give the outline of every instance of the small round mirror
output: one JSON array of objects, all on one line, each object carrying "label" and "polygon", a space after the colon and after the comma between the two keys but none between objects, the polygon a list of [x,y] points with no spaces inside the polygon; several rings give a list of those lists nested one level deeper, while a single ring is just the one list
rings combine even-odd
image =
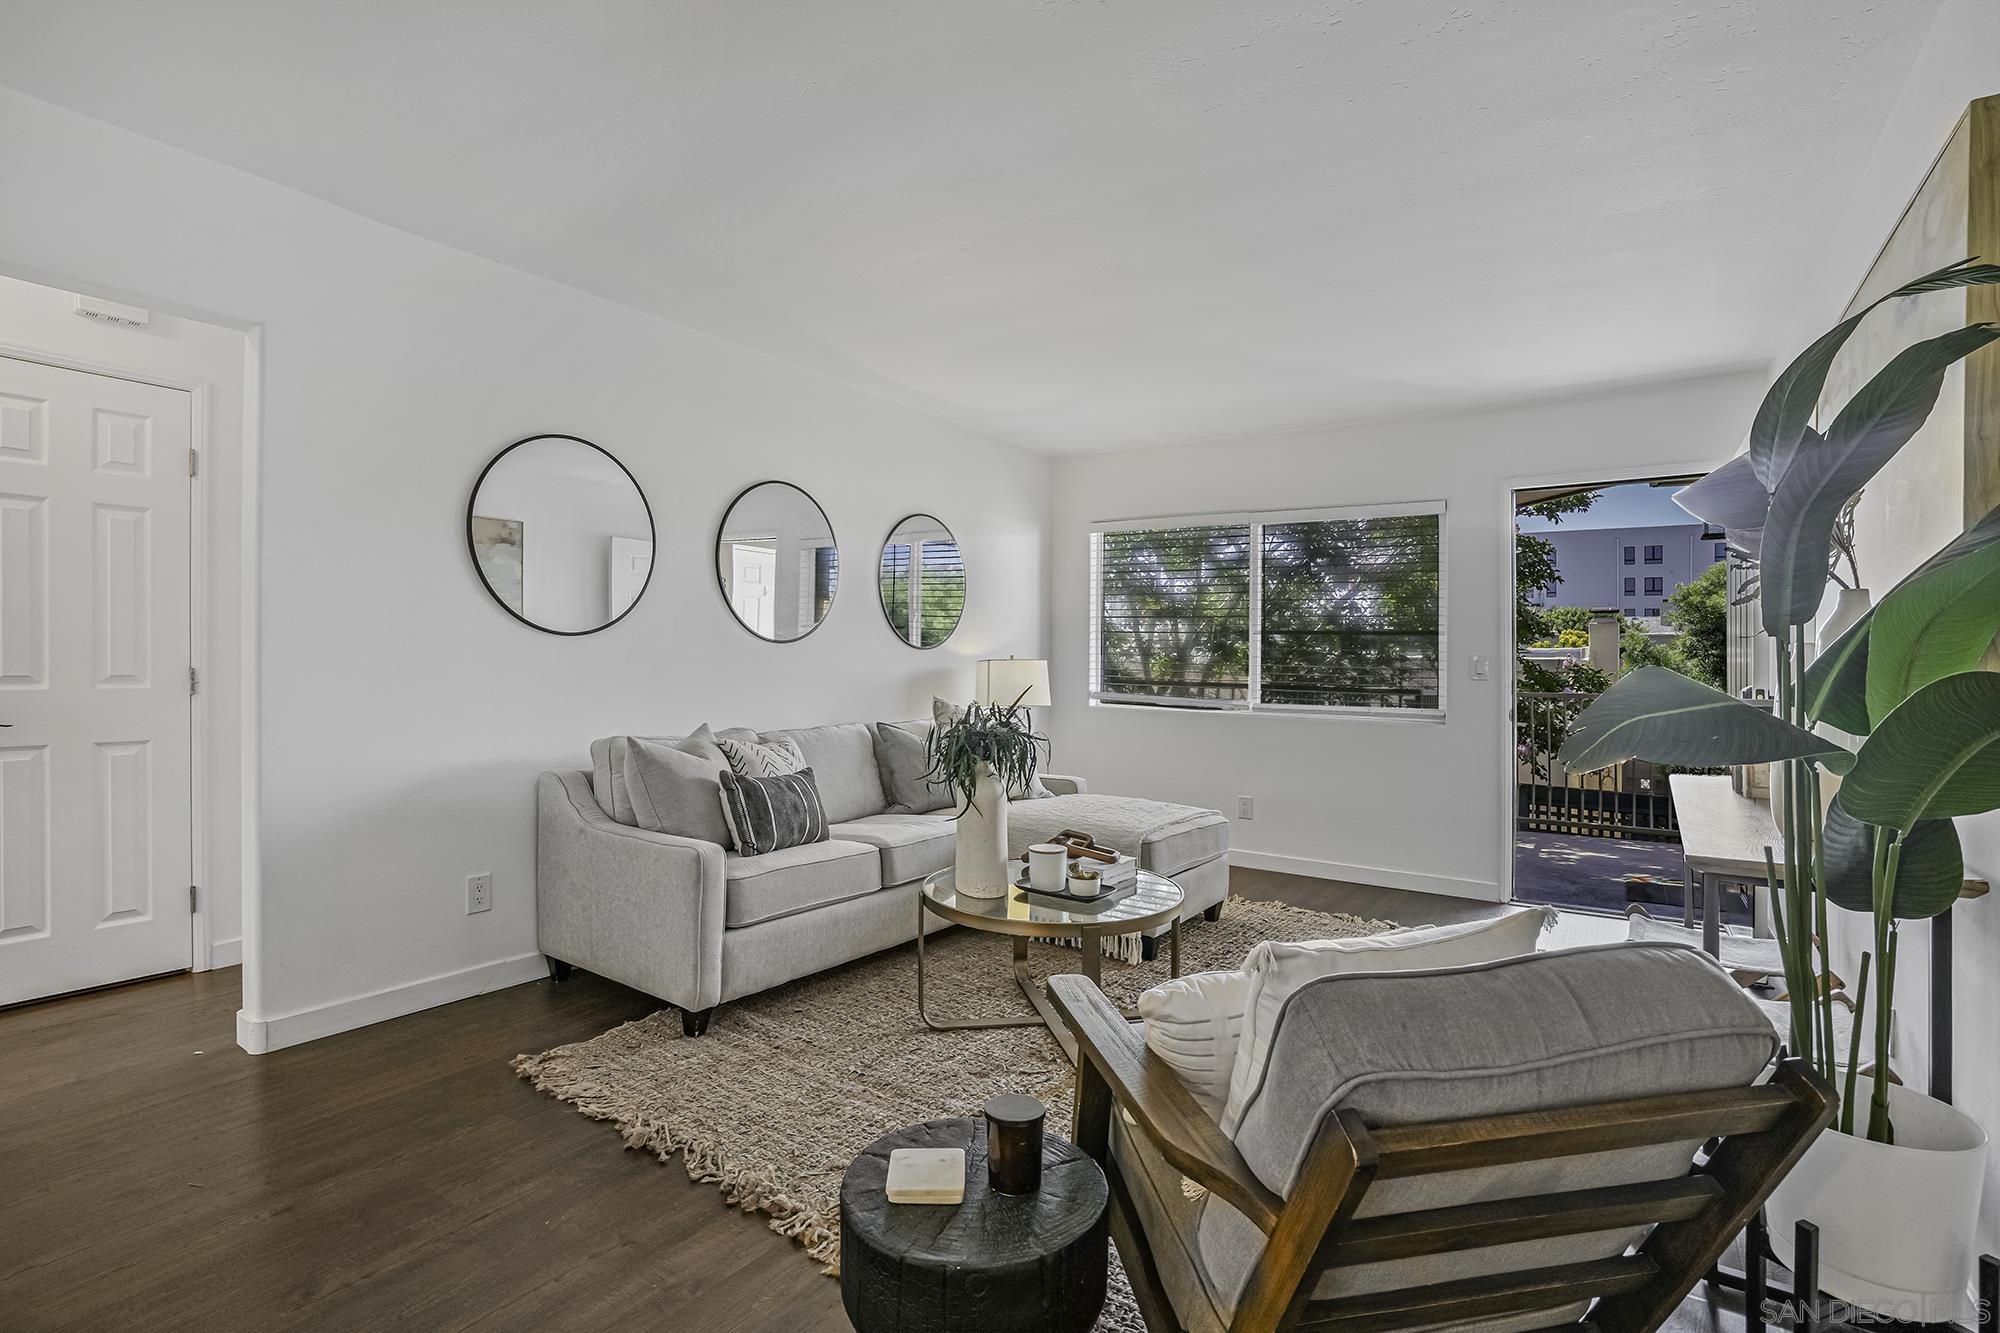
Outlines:
[{"label": "small round mirror", "polygon": [[943,644],[956,629],[964,609],[966,586],[962,555],[952,532],[943,522],[928,514],[913,514],[897,523],[885,542],[881,553],[878,583],[883,610],[893,632],[911,646],[925,650]]},{"label": "small round mirror", "polygon": [[616,623],[635,605],[651,578],[655,533],[651,509],[632,474],[607,451],[579,437],[552,434],[527,437],[503,449],[480,474],[468,506],[467,539],[475,565],[489,593],[513,616],[534,628],[561,635],[588,635]]},{"label": "small round mirror", "polygon": [[790,483],[770,481],[751,486],[737,496],[724,515],[717,537],[717,576],[722,595],[740,624],[763,639],[780,642],[793,641],[811,633],[827,616],[837,591],[839,568],[837,542],[826,514],[808,493]]}]

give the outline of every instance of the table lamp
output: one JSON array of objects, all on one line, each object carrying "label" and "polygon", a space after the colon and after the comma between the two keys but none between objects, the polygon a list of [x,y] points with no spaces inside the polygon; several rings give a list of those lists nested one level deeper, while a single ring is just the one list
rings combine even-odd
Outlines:
[{"label": "table lamp", "polygon": [[976,662],[974,702],[982,704],[1020,705],[1026,707],[1044,707],[1052,705],[1047,660],[1009,658],[1003,659],[986,659]]}]

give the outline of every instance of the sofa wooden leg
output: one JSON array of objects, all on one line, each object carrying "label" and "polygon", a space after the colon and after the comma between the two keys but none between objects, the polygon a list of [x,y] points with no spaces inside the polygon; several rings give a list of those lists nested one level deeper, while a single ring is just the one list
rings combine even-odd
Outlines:
[{"label": "sofa wooden leg", "polygon": [[1224,904],[1217,903],[1203,910],[1203,918],[1206,922],[1213,923],[1220,921],[1223,915]]},{"label": "sofa wooden leg", "polygon": [[574,970],[571,964],[552,957],[547,959],[550,978],[553,983],[559,984],[569,979]]},{"label": "sofa wooden leg", "polygon": [[712,1017],[715,1012],[715,1005],[698,1011],[682,1010],[682,1023],[684,1035],[689,1038],[699,1037],[707,1033]]},{"label": "sofa wooden leg", "polygon": [[1160,950],[1160,937],[1151,935],[1141,935],[1141,956],[1143,961],[1150,962],[1158,960]]}]

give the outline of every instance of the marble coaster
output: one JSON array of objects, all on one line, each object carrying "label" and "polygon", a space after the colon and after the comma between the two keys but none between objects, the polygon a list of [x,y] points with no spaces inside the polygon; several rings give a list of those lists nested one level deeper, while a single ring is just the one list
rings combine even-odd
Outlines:
[{"label": "marble coaster", "polygon": [[966,1152],[959,1148],[896,1149],[891,1152],[886,1184],[886,1196],[891,1203],[908,1204],[957,1204],[963,1201],[965,1189]]}]

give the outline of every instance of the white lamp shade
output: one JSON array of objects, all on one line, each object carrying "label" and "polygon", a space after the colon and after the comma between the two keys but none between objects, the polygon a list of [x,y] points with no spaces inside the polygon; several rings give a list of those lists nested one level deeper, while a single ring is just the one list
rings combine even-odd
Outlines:
[{"label": "white lamp shade", "polygon": [[976,665],[975,702],[983,704],[1019,704],[1030,707],[1044,707],[1052,705],[1047,660],[1007,658],[979,660]]}]

